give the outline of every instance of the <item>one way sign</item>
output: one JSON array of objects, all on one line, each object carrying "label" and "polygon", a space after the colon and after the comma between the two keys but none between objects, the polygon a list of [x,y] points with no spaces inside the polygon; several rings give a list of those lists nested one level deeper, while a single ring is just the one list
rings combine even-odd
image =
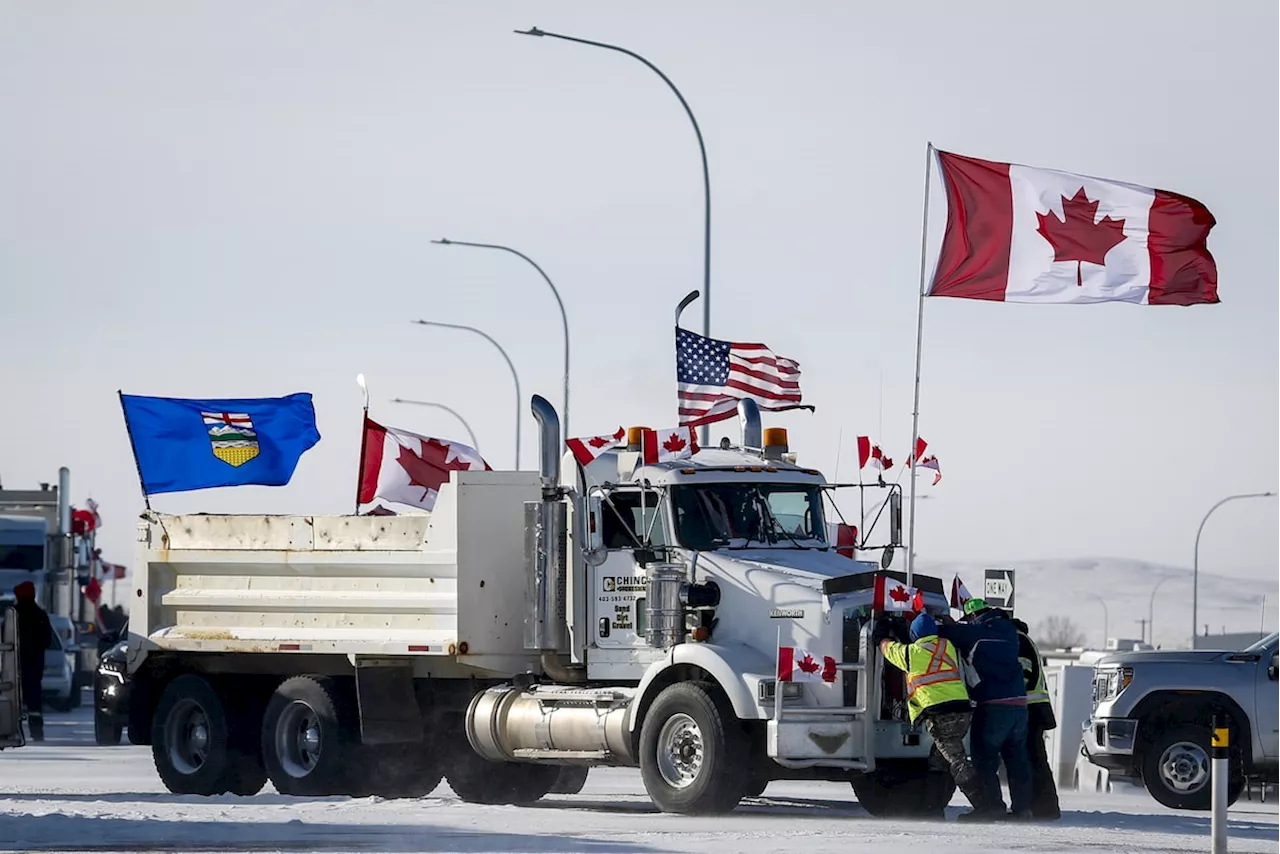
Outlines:
[{"label": "one way sign", "polygon": [[1014,578],[1014,569],[989,569],[985,569],[984,599],[989,606],[1013,612],[1015,587]]}]

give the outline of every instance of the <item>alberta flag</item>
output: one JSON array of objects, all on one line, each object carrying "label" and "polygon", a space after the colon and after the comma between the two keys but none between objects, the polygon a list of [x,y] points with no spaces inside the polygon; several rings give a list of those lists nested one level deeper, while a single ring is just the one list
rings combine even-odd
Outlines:
[{"label": "alberta flag", "polygon": [[149,397],[119,394],[144,493],[151,494],[243,485],[287,485],[302,454],[320,441],[311,394],[299,393],[280,398],[228,399],[189,399]]}]

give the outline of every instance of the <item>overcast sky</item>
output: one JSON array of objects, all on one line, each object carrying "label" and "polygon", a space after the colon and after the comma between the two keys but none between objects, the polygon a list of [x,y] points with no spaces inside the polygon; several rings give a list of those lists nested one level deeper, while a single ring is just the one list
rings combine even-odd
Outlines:
[{"label": "overcast sky", "polygon": [[[804,398],[818,410],[765,417],[788,428],[800,462],[854,477],[856,434],[871,433],[900,461],[909,449],[925,143],[963,154],[1101,176],[1193,195],[1214,212],[1220,306],[1035,306],[931,299],[925,309],[921,430],[946,475],[918,510],[921,559],[996,560],[1112,555],[1189,566],[1199,519],[1222,495],[1277,488],[1277,4],[1079,2],[1051,8],[1013,2],[903,4],[319,2],[62,3],[45,0],[0,6],[0,402],[0,477],[7,488],[31,487],[70,466],[75,501],[99,500],[107,559],[133,564],[133,521],[142,504],[115,392],[185,397],[314,395],[322,441],[303,458],[291,485],[157,496],[161,511],[349,513],[359,448],[360,370],[369,377],[375,419],[436,436],[466,439],[447,413],[389,404],[396,395],[444,402],[468,417],[492,466],[513,465],[514,389],[502,358],[479,337],[409,325],[417,317],[480,326],[502,342],[517,364],[524,393],[523,467],[537,465],[529,393],[560,401],[562,338],[555,302],[534,271],[506,254],[429,244],[434,237],[510,244],[535,258],[558,284],[568,308],[573,352],[571,426],[576,435],[676,421],[672,308],[702,277],[702,186],[696,142],[678,102],[651,71],[624,55],[510,32],[531,26],[624,45],[649,57],[683,89],[705,132],[712,182],[713,335],[763,343],[802,364]],[[1277,501],[1231,503],[1205,528],[1202,568],[1277,585]],[[935,192],[930,243],[940,240],[946,205]],[[684,319],[701,330],[701,302]],[[712,434],[737,437],[733,420]]]}]

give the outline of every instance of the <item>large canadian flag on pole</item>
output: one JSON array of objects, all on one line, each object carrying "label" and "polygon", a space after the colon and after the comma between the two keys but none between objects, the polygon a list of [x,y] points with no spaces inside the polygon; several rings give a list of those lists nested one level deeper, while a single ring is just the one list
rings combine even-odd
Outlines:
[{"label": "large canadian flag on pole", "polygon": [[458,442],[436,439],[381,425],[365,416],[358,503],[369,503],[378,498],[431,511],[441,486],[449,480],[451,470],[491,470],[474,448]]},{"label": "large canadian flag on pole", "polygon": [[1085,304],[1107,302],[1183,305],[1218,302],[1216,265],[1205,243],[1216,219],[1201,202],[1176,193],[1066,172],[988,161],[937,150],[948,206],[948,221],[934,277],[925,295],[1014,302]]}]

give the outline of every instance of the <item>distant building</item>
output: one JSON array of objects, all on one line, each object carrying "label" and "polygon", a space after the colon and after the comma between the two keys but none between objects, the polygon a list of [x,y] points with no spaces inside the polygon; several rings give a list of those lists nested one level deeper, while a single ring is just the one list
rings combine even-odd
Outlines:
[{"label": "distant building", "polygon": [[1270,633],[1254,632],[1246,631],[1211,635],[1205,634],[1194,637],[1194,648],[1210,650],[1242,650]]}]

